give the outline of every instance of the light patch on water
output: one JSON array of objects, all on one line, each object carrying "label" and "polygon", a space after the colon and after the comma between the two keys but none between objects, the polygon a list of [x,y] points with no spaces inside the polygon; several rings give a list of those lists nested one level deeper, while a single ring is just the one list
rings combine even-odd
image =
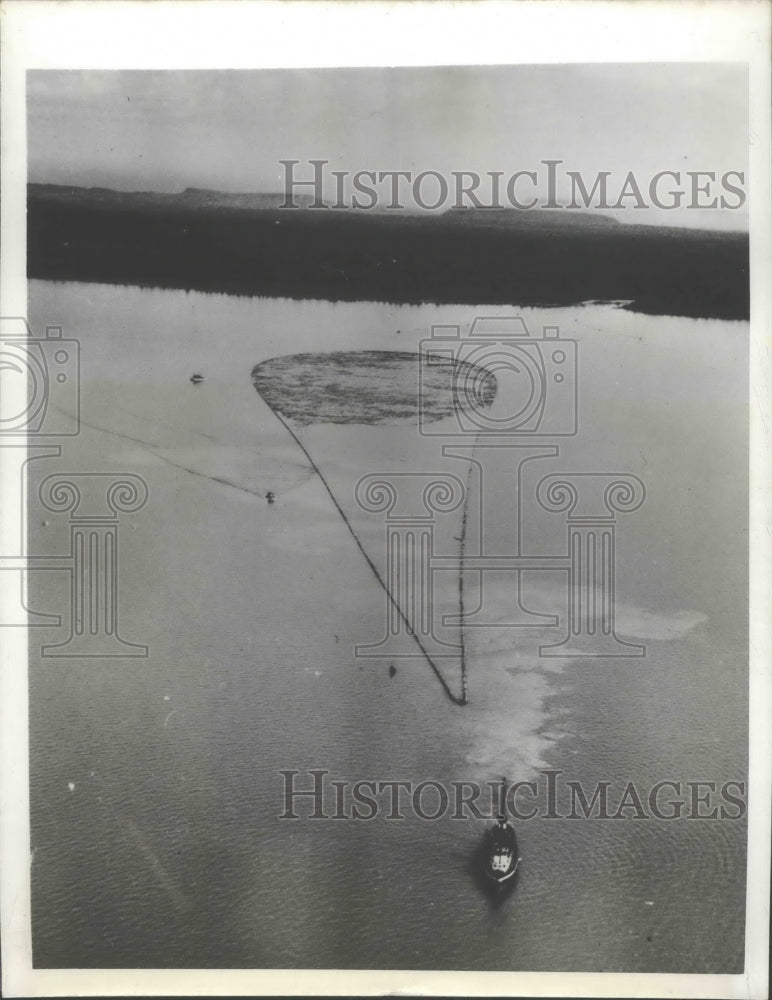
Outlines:
[{"label": "light patch on water", "polygon": [[[471,695],[462,722],[467,747],[465,757],[472,775],[486,774],[493,778],[504,773],[512,781],[527,780],[549,765],[549,754],[565,736],[560,715],[548,703],[564,672],[568,671],[576,660],[568,647],[562,657],[542,657],[538,647],[558,643],[565,633],[565,585],[527,586],[521,595],[522,602],[533,611],[561,613],[557,627],[525,628],[492,625],[465,629],[466,654]],[[678,641],[707,620],[707,615],[681,609],[668,614],[652,612],[630,605],[617,605],[617,632],[619,636],[660,641]],[[513,608],[513,587],[502,582],[485,590],[485,608],[490,622],[506,622]]]},{"label": "light patch on water", "polygon": [[471,696],[461,724],[465,734],[465,758],[473,774],[479,777],[481,772],[492,777],[503,774],[513,781],[528,779],[548,765],[548,754],[562,737],[555,718],[550,717],[548,699],[554,690],[550,675],[560,672],[570,660],[546,662],[538,656],[538,643],[549,639],[547,630],[529,629],[527,639],[522,629],[488,627],[468,632],[467,658]]},{"label": "light patch on water", "polygon": [[695,611],[681,610],[667,614],[648,611],[644,609],[622,604],[616,604],[617,631],[620,635],[656,641],[663,641],[681,639],[698,627],[708,621],[708,616]]}]

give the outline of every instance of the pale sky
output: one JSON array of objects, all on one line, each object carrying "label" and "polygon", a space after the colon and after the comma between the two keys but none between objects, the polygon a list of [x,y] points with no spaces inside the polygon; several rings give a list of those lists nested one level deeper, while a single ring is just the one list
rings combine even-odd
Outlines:
[{"label": "pale sky", "polygon": [[[505,178],[518,170],[539,170],[542,159],[562,159],[561,171],[578,171],[591,182],[599,170],[611,171],[610,190],[617,191],[630,170],[643,188],[657,171],[745,171],[747,188],[747,69],[742,64],[595,64],[539,66],[200,71],[33,71],[28,74],[28,155],[29,181],[172,192],[191,186],[233,191],[282,192],[281,159],[329,159],[328,170],[503,171]],[[622,210],[612,214],[627,221],[747,229],[747,204],[743,210]]]}]

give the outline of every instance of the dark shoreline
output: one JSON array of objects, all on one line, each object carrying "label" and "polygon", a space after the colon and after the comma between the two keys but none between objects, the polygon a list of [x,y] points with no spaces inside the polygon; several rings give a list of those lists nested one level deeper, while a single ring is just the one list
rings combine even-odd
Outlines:
[{"label": "dark shoreline", "polygon": [[120,284],[254,296],[413,304],[430,303],[529,306],[570,306],[589,300],[632,300],[627,309],[648,314],[738,320],[749,318],[748,234],[624,224],[584,213],[455,211],[436,216],[394,215],[313,209],[223,207],[190,196],[131,193],[32,184],[28,186],[28,277],[40,279]]}]

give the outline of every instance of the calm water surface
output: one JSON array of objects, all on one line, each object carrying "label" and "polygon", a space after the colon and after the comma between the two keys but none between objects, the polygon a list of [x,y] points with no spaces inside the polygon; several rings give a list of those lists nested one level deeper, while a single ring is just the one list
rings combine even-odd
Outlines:
[{"label": "calm water surface", "polygon": [[[265,358],[303,350],[414,349],[433,322],[467,322],[472,309],[282,302],[32,281],[29,317],[36,329],[55,322],[82,342],[82,434],[68,441],[60,469],[134,472],[147,480],[151,495],[145,510],[122,518],[120,580],[123,636],[150,646],[148,659],[60,660],[40,657],[34,631],[30,670],[34,957],[39,967],[314,967],[701,972],[742,970],[746,833],[743,820],[535,819],[518,825],[523,866],[514,893],[499,906],[481,891],[469,866],[481,825],[468,821],[282,821],[282,769],[324,768],[336,779],[526,780],[551,767],[591,791],[597,781],[612,782],[611,802],[634,780],[645,795],[657,781],[743,781],[747,765],[747,663],[745,610],[746,325],[637,316],[602,307],[524,314],[559,326],[580,343],[582,434],[562,447],[561,468],[632,471],[647,482],[646,505],[620,522],[618,599],[621,634],[649,646],[646,659],[539,660],[540,633],[495,629],[469,640],[470,705],[453,706],[421,659],[402,662],[392,678],[386,661],[357,661],[352,645],[381,638],[384,596],[309,464],[250,385],[251,368]],[[44,514],[33,490],[53,466],[30,472],[30,552],[67,551],[67,519]],[[67,611],[67,591],[60,574],[40,574],[29,584],[34,608]],[[362,464],[361,449],[321,432],[319,454],[350,478]],[[560,583],[534,575],[527,585],[539,610],[564,612]],[[535,525],[532,543],[562,550],[566,528]],[[194,370],[207,376],[201,387],[188,382]],[[506,612],[507,589],[494,595]]]}]

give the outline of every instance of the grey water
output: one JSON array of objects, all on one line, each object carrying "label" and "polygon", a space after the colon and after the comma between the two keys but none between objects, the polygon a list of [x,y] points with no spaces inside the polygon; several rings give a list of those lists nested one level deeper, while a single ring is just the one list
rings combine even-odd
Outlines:
[{"label": "grey water", "polygon": [[[34,330],[56,323],[81,342],[81,433],[66,440],[61,459],[30,462],[29,552],[65,553],[69,542],[67,519],[41,510],[35,489],[50,471],[133,472],[148,483],[148,504],[120,521],[121,635],[149,647],[146,659],[59,659],[40,655],[40,644],[67,637],[67,574],[29,573],[30,607],[64,615],[63,627],[31,630],[29,675],[33,954],[36,967],[377,968],[730,973],[743,969],[746,829],[744,818],[673,818],[570,819],[541,816],[517,824],[522,863],[515,890],[499,905],[479,889],[470,862],[485,823],[453,818],[355,821],[327,819],[283,819],[283,770],[296,769],[305,788],[313,767],[341,780],[536,780],[559,770],[560,814],[567,814],[565,782],[609,782],[612,813],[628,781],[645,795],[660,781],[744,782],[747,774],[747,324],[641,316],[602,306],[522,312],[528,322],[558,324],[580,349],[581,433],[560,446],[565,469],[631,471],[647,483],[646,503],[618,523],[618,623],[623,637],[647,645],[646,658],[544,660],[537,655],[545,630],[491,629],[469,643],[470,705],[452,705],[420,658],[397,662],[358,659],[352,649],[384,633],[384,596],[316,475],[250,383],[253,366],[273,356],[314,350],[414,350],[434,323],[469,323],[473,309],[258,300],[94,285],[30,282],[29,316]],[[346,452],[346,430],[316,429],[321,461],[362,463],[361,439]],[[535,574],[527,583],[534,606],[565,616],[564,583]],[[565,542],[562,524],[549,539],[557,552]],[[385,456],[374,454],[368,471],[379,472]],[[505,582],[493,597],[506,609]]]}]

